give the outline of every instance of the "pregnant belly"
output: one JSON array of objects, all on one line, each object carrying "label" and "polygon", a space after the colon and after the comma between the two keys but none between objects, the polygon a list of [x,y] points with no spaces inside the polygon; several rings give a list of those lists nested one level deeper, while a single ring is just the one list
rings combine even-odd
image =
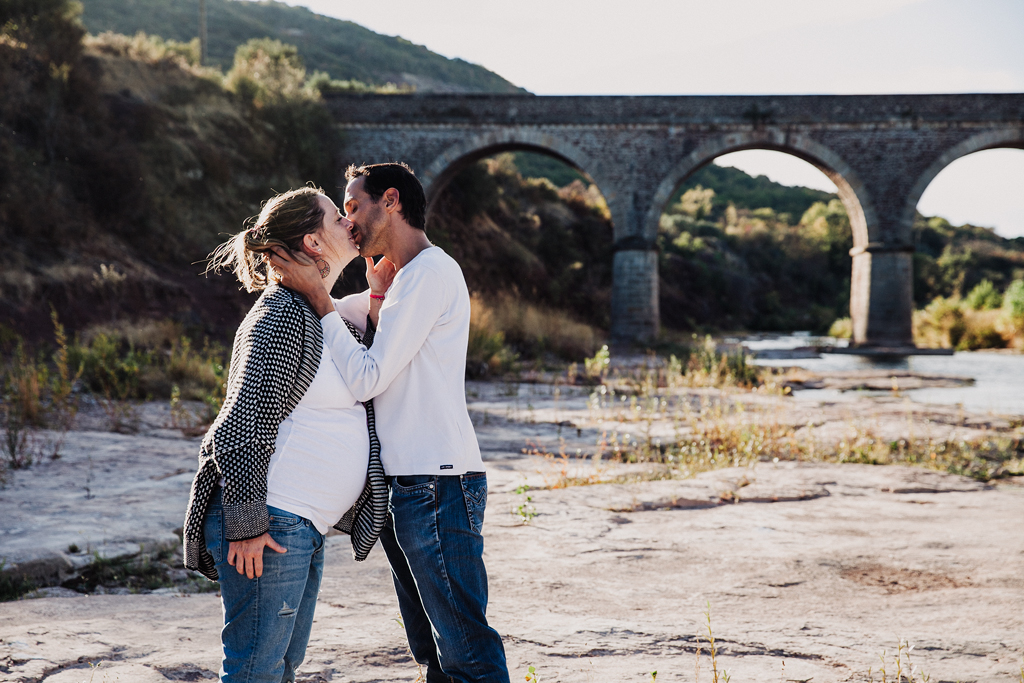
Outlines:
[{"label": "pregnant belly", "polygon": [[369,439],[362,405],[357,410],[329,411],[297,411],[282,426],[268,474],[268,504],[308,518],[324,533],[354,504],[365,484],[369,452]]}]

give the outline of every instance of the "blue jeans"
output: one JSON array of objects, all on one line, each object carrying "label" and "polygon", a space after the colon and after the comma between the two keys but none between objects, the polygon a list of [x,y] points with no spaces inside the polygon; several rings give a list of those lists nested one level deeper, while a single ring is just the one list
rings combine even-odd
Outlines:
[{"label": "blue jeans", "polygon": [[389,521],[380,538],[392,568],[394,582],[410,648],[416,661],[427,667],[426,683],[507,683],[509,679],[502,641],[497,632],[488,626],[485,613],[488,598],[487,577],[482,557],[483,543],[481,532],[487,495],[486,474],[481,472],[455,476],[401,476],[391,478]]},{"label": "blue jeans", "polygon": [[274,507],[269,507],[271,537],[287,549],[288,553],[278,553],[268,548],[264,548],[262,576],[251,580],[227,563],[229,541],[224,538],[221,493],[217,488],[211,501],[204,525],[206,546],[216,562],[224,611],[224,626],[222,630],[223,660],[220,675],[224,683],[278,683],[295,681],[295,672],[303,660],[311,629],[316,601],[321,581],[324,555],[324,538],[309,520]]}]

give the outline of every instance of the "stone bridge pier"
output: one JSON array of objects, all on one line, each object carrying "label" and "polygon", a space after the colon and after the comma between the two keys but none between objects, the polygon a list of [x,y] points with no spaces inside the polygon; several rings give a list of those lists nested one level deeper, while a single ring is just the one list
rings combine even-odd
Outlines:
[{"label": "stone bridge pier", "polygon": [[342,135],[341,165],[399,160],[408,162],[424,182],[430,208],[453,176],[474,161],[504,151],[527,150],[548,154],[589,175],[603,193],[613,217],[615,247],[611,320],[613,338],[638,340],[654,338],[659,330],[657,230],[660,216],[674,191],[695,171],[723,154],[748,149],[767,149],[791,154],[818,167],[835,183],[850,219],[853,236],[850,312],[856,345],[868,347],[912,347],[913,277],[912,226],[918,201],[933,178],[954,159],[980,150],[999,147],[1024,148],[1024,95],[617,97],[539,97],[524,95],[341,95],[327,100]]}]

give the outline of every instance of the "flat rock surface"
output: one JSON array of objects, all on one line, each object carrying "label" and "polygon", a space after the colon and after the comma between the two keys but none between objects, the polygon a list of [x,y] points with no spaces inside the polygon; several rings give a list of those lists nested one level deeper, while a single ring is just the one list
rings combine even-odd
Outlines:
[{"label": "flat rock surface", "polygon": [[[688,481],[662,481],[515,492],[522,482],[550,476],[551,460],[524,457],[493,463],[485,534],[491,590],[490,619],[505,638],[511,669],[519,676],[532,664],[549,681],[639,681],[656,669],[660,680],[693,681],[697,635],[705,630],[703,612],[709,602],[720,665],[738,681],[778,681],[784,669],[787,680],[863,681],[883,650],[893,651],[901,637],[915,644],[915,661],[937,681],[1016,681],[1024,629],[1024,486],[988,486],[958,477],[907,468],[854,465],[763,464],[751,469],[715,471]],[[220,606],[215,594],[191,595],[116,595],[45,598],[0,604],[0,681],[122,681],[201,680],[217,671]],[[405,646],[386,560],[378,548],[364,565],[352,562],[346,537],[330,537],[326,575],[303,681],[414,681],[417,672]],[[511,512],[529,495],[536,515],[527,525]],[[739,491],[738,502],[723,502],[722,491]]]},{"label": "flat rock surface", "polygon": [[[589,389],[553,394],[551,388],[475,384],[470,386],[473,414],[488,465],[491,492],[484,531],[491,592],[489,618],[504,638],[514,681],[535,665],[541,681],[645,681],[694,681],[698,646],[702,680],[711,680],[704,612],[709,604],[720,669],[728,669],[733,681],[867,681],[883,650],[892,654],[901,638],[914,644],[913,660],[936,681],[1019,681],[1024,645],[1024,486],[1019,477],[990,486],[967,478],[912,468],[763,462],[754,467],[717,470],[688,480],[657,480],[657,466],[596,463],[570,456],[591,447],[609,427],[637,428],[591,412]],[[58,559],[68,571],[88,559],[83,549],[113,556],[137,551],[139,545],[173,543],[187,498],[198,442],[166,428],[156,416],[135,436],[88,430],[69,434],[63,457],[18,472],[0,495],[0,552],[8,566]],[[220,604],[216,593],[181,595],[168,588],[153,594],[85,596],[57,587],[41,590],[38,598],[0,604],[0,680],[86,683],[215,679],[219,661]],[[385,555],[377,548],[365,563],[352,562],[346,536],[329,537],[325,579],[302,681],[414,681],[418,670],[408,654]],[[789,399],[781,418],[818,430],[822,416],[841,426],[840,409],[891,425],[963,434],[982,429],[965,423],[977,417],[938,408],[866,401],[840,407]],[[565,481],[615,480],[621,483],[551,488]],[[921,415],[948,415],[947,423],[922,419]],[[567,457],[529,455],[562,450]],[[743,396],[754,407],[762,398]]]},{"label": "flat rock surface", "polygon": [[116,557],[139,552],[140,546],[176,545],[179,539],[174,530],[182,526],[184,508],[195,471],[199,440],[182,438],[180,432],[161,437],[143,434],[130,435],[93,431],[68,433],[62,456],[56,460],[44,459],[26,470],[14,472],[10,485],[0,491],[0,551],[7,566],[30,563],[39,568],[28,573],[42,579],[63,567],[72,567],[91,560],[95,552],[105,557]]},{"label": "flat rock surface", "polygon": [[832,389],[842,391],[852,391],[859,390],[902,391],[925,388],[944,388],[970,385],[974,383],[973,378],[953,375],[939,375],[922,373],[905,370],[863,370],[861,371],[835,372],[820,375],[807,371],[791,371],[787,377],[787,381],[793,388],[812,389]]}]

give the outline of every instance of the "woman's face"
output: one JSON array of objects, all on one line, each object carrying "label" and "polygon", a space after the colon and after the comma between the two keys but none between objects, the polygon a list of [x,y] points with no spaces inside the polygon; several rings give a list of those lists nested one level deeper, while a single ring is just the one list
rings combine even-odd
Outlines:
[{"label": "woman's face", "polygon": [[341,212],[331,199],[324,195],[319,195],[318,200],[324,214],[323,223],[317,235],[322,243],[323,255],[342,269],[354,258],[358,255],[358,248],[353,238],[352,231],[352,224]]}]

